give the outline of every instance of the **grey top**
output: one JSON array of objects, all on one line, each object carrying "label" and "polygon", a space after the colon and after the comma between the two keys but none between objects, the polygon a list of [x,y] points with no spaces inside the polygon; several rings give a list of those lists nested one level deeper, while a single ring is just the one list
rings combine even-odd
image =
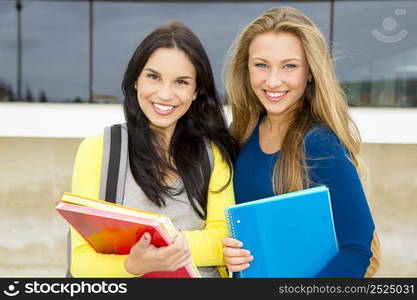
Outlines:
[{"label": "grey top", "polygon": [[[132,174],[128,163],[126,175],[125,188],[123,200],[123,205],[126,206],[165,215],[170,217],[175,227],[183,231],[198,230],[204,229],[205,225],[205,220],[202,220],[194,211],[184,190],[180,195],[170,197],[166,196],[164,199],[167,206],[159,207],[148,199],[141,188],[136,182]],[[202,277],[221,277],[216,267],[197,267]],[[171,187],[179,191],[183,186],[182,180],[179,179],[173,183]]]}]

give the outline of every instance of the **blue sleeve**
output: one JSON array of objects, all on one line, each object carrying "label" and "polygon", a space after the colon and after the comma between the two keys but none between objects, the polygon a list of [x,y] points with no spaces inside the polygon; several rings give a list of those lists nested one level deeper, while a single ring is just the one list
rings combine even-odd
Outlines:
[{"label": "blue sleeve", "polygon": [[314,185],[325,185],[329,188],[335,227],[339,247],[339,251],[319,273],[316,277],[364,277],[372,257],[371,246],[374,229],[374,224],[362,185],[356,169],[350,160],[350,156],[336,135],[329,129],[321,127],[307,134],[305,141],[307,164],[310,168],[309,173]]}]

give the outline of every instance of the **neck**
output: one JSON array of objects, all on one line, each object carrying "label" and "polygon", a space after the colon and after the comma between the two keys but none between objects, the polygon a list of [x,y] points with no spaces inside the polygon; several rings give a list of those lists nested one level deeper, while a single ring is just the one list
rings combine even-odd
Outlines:
[{"label": "neck", "polygon": [[297,103],[295,104],[290,107],[285,111],[279,114],[274,114],[267,112],[264,123],[264,128],[274,134],[278,134],[278,132],[281,136],[285,135],[291,122],[295,116],[297,111],[300,107],[301,103]]},{"label": "neck", "polygon": [[276,115],[268,113],[267,114],[263,123],[264,123],[264,128],[268,131],[272,133],[276,134],[280,133],[280,136],[284,134],[288,128],[289,124],[289,116],[285,114],[286,115]]},{"label": "neck", "polygon": [[154,141],[154,145],[158,154],[160,158],[164,163],[163,164],[166,168],[164,178],[163,180],[165,184],[169,185],[173,182],[176,177],[175,173],[172,171],[175,166],[175,163],[173,159],[170,155],[170,143],[174,132],[175,126],[167,128],[151,128],[156,134],[156,140]]},{"label": "neck", "polygon": [[159,128],[151,126],[151,128],[158,136],[160,140],[159,140],[160,147],[161,145],[163,149],[167,151],[169,150],[169,146],[173,135],[174,134],[175,126],[173,126],[166,128]]}]

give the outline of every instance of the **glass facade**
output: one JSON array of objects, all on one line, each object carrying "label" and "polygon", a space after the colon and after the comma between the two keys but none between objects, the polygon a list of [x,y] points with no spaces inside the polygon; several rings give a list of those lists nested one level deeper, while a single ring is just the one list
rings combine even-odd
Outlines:
[{"label": "glass facade", "polygon": [[417,107],[417,1],[342,1],[335,2],[334,19],[334,55],[336,59],[338,78],[343,84],[347,93],[350,105],[361,106],[410,107]]},{"label": "glass facade", "polygon": [[[173,21],[180,21],[191,28],[201,40],[209,56],[215,76],[216,84],[220,93],[225,94],[221,78],[223,61],[226,54],[235,37],[243,27],[263,11],[273,6],[270,2],[243,3],[217,2],[162,3],[136,2],[99,2],[94,4],[94,16],[95,20],[94,27],[94,77],[96,97],[103,95],[105,99],[122,99],[120,85],[124,71],[129,59],[138,45],[146,35],[159,25]],[[310,12],[310,16],[327,32],[329,27],[329,5],[325,3],[310,3],[298,4],[294,7]],[[290,5],[289,2],[282,5]]]},{"label": "glass facade", "polygon": [[[227,51],[240,30],[263,11],[277,5],[293,6],[308,15],[320,28],[332,47],[338,79],[342,82],[348,96],[349,104],[355,106],[417,106],[417,27],[416,21],[417,1],[297,1],[237,2],[186,1],[182,2],[168,1],[127,1],[95,0],[91,2],[84,0],[1,0],[0,5],[0,101],[69,102],[117,103],[122,101],[121,81],[130,56],[143,38],[157,26],[175,20],[183,22],[192,29],[201,40],[210,58],[220,94],[225,95],[222,80],[222,68]],[[20,2],[21,10],[17,9]]]},{"label": "glass facade", "polygon": [[14,0],[7,0],[5,1],[0,1],[0,101],[14,101],[17,97],[16,93],[17,87],[17,55],[16,51],[17,45],[17,27],[15,3]]},{"label": "glass facade", "polygon": [[[88,24],[88,3],[75,1],[20,1],[22,7],[19,14],[16,8],[17,1],[6,0],[4,11],[0,5],[1,14],[0,21],[0,43],[1,63],[6,65],[6,69],[0,68],[0,80],[7,86],[13,86],[15,95],[22,95],[11,100],[19,100],[31,102],[68,102],[85,101],[88,97],[88,58],[88,35],[89,31]],[[21,47],[18,47],[17,28],[20,21],[21,31]],[[21,50],[21,64],[17,61]],[[18,87],[20,80],[20,94]]]}]

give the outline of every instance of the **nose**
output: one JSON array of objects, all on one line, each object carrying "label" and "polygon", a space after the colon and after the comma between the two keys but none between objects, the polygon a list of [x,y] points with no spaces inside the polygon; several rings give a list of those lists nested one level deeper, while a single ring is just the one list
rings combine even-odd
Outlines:
[{"label": "nose", "polygon": [[267,88],[271,89],[272,90],[282,84],[282,80],[281,75],[279,72],[279,70],[271,70],[267,79],[266,84]]},{"label": "nose", "polygon": [[168,84],[166,84],[161,86],[157,94],[158,94],[159,99],[160,99],[163,101],[168,101],[172,99],[174,94],[173,91],[172,87]]}]

